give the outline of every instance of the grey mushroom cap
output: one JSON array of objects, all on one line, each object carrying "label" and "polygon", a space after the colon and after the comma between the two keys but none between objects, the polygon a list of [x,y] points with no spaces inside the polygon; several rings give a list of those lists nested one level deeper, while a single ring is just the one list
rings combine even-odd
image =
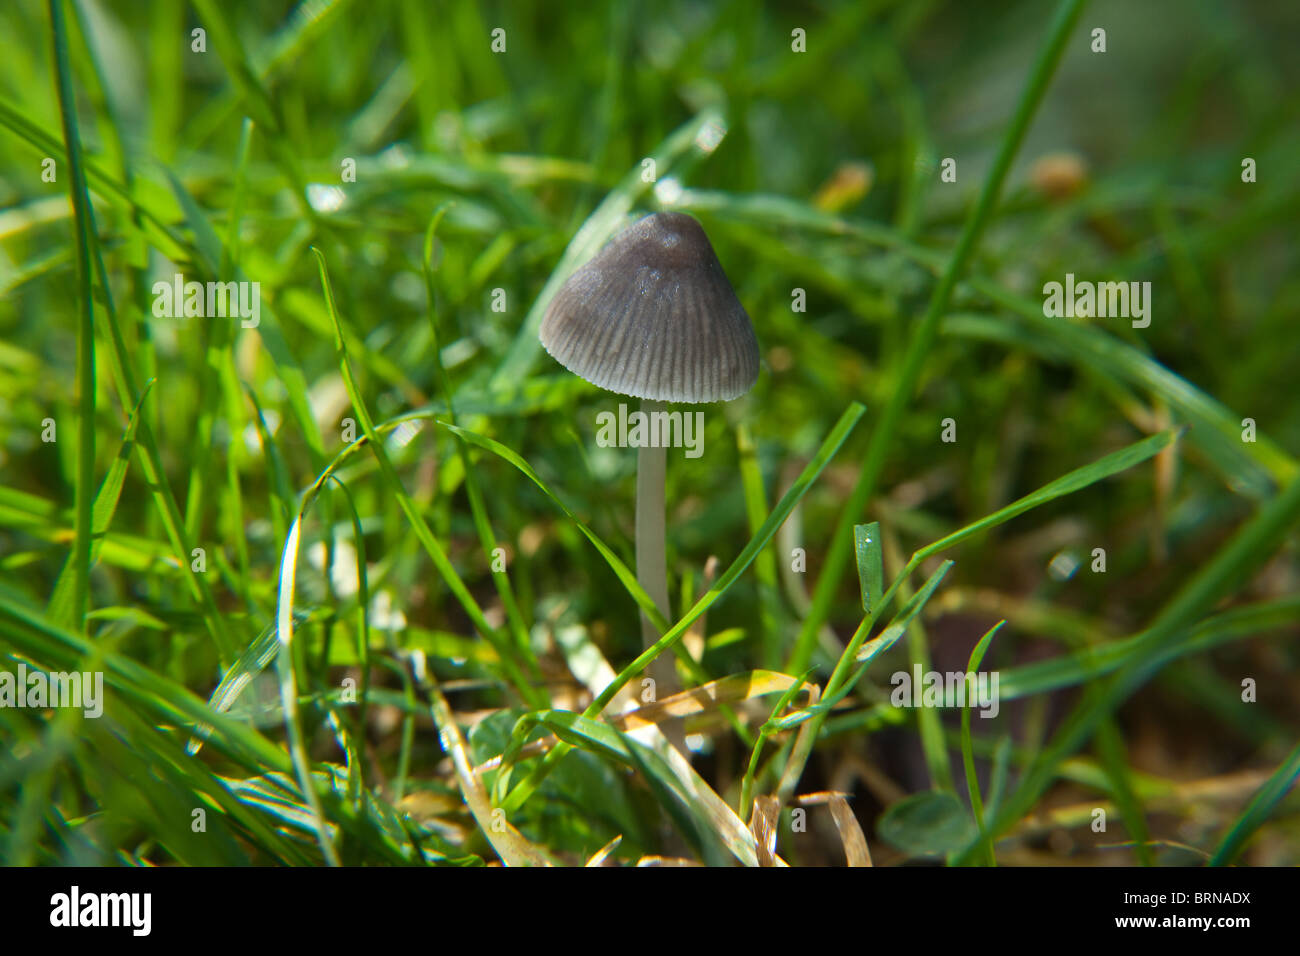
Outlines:
[{"label": "grey mushroom cap", "polygon": [[645,217],[615,237],[600,253],[573,273],[553,298],[540,327],[540,343],[558,362],[587,381],[616,393],[665,402],[701,403],[735,399],[751,388],[760,369],[758,344],[749,318],[739,301],[700,223],[683,213],[661,212]]}]

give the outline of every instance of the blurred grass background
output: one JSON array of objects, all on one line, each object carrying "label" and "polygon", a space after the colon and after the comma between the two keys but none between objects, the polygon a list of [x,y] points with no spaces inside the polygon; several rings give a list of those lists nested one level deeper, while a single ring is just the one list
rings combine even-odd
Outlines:
[{"label": "blurred grass background", "polygon": [[[880,521],[887,582],[907,555],[1071,471],[1165,428],[1191,427],[1178,443],[1144,463],[954,547],[956,564],[907,633],[819,726],[807,767],[785,794],[777,852],[793,864],[843,863],[832,815],[811,801],[806,833],[795,831],[790,793],[846,793],[877,862],[973,861],[957,715],[888,707],[889,673],[963,669],[979,636],[1004,618],[982,667],[999,669],[1006,699],[998,720],[973,722],[972,756],[1004,863],[1297,863],[1297,10],[1285,3],[1068,3],[1060,58],[1021,143],[1008,138],[1042,53],[1055,4],[685,2],[562,9],[537,3],[14,3],[0,13],[0,652],[11,670],[105,668],[105,718],[0,708],[0,844],[7,863],[475,862],[505,855],[476,824],[432,727],[444,691],[477,763],[506,750],[516,717],[591,701],[568,647],[590,644],[618,671],[640,652],[636,601],[557,500],[630,566],[634,454],[594,445],[595,416],[618,401],[557,367],[535,343],[546,286],[633,216],[677,207],[702,221],[753,320],[765,367],[753,392],[706,411],[705,456],[669,456],[669,586],[691,605],[712,556],[726,569],[854,401],[867,408],[756,563],[718,595],[693,683],[756,669],[787,670],[824,686],[863,604],[851,565],[830,543],[854,522]],[[508,818],[558,861],[586,859],[616,836],[615,860],[688,847],[696,859],[728,860],[654,767],[601,751],[588,735]],[[1070,273],[1094,281],[1151,281],[1152,324],[1043,318],[1041,285]],[[153,283],[242,278],[261,283],[261,324],[154,316]],[[741,790],[755,734],[776,699],[701,728],[696,770],[748,822]],[[935,296],[1003,150],[1014,160],[950,295]],[[334,321],[392,469],[363,445],[365,431],[341,370]],[[757,765],[756,793],[776,793],[794,733],[774,734]],[[434,421],[455,422],[525,460],[550,493],[484,447]],[[282,559],[301,507],[295,600],[282,594]],[[296,616],[293,667],[276,658],[277,617]],[[68,60],[61,79],[81,148],[68,151],[56,49]],[[442,692],[412,676],[406,655],[421,650]],[[291,756],[306,756],[318,799],[305,796]],[[90,205],[78,216],[69,200],[84,166]],[[187,750],[194,725],[210,724],[206,747]],[[1241,680],[1258,682],[1258,702],[1243,704]],[[956,182],[940,181],[941,160],[956,158]],[[805,573],[791,572],[791,549],[806,549]]]}]

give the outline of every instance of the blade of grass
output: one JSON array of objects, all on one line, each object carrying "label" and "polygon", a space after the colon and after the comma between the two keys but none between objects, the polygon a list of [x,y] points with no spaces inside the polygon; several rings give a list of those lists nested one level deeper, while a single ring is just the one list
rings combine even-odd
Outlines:
[{"label": "blade of grass", "polygon": [[1300,744],[1287,757],[1264,785],[1255,795],[1227,833],[1209,861],[1208,866],[1231,865],[1237,858],[1250,838],[1266,821],[1278,803],[1292,787],[1300,773]]},{"label": "blade of grass", "polygon": [[585,865],[587,867],[599,867],[603,865],[605,861],[622,842],[623,836],[620,834],[611,839],[607,844],[590,857]]},{"label": "blade of grass", "polygon": [[[208,699],[208,706],[218,713],[226,713],[256,676],[262,672],[274,659],[279,649],[278,631],[274,622],[265,627],[226,671],[221,680]],[[211,727],[201,727],[187,745],[187,752],[193,755],[200,751],[203,741],[211,731]]]},{"label": "blade of grass", "polygon": [[[652,624],[662,633],[668,629],[669,623],[634,574],[607,544],[591,530],[537,474],[531,466],[512,450],[488,437],[436,419],[436,424],[451,431],[469,443],[491,452],[511,464],[538,487],[594,546],[632,598],[650,619]],[[670,646],[696,682],[705,683],[708,678],[698,663],[677,643]],[[733,721],[739,735],[745,740],[744,727]]]},{"label": "blade of grass", "polygon": [[[605,708],[623,686],[664,650],[676,643],[695,619],[708,610],[717,599],[728,590],[775,534],[777,530],[841,446],[865,412],[865,407],[854,402],[843,414],[816,454],[771,513],[760,530],[714,584],[679,621],[617,676],[583,713],[588,717],[595,717]],[[503,805],[511,813],[525,802],[568,749],[562,744],[552,750],[543,760],[509,795]]]},{"label": "blade of grass", "polygon": [[856,655],[857,663],[867,664],[888,650],[902,637],[929,600],[937,587],[954,563],[950,560],[945,560],[929,577],[924,584],[912,597],[907,600],[894,619],[881,633],[878,637],[863,645]]},{"label": "blade of grass", "polygon": [[[166,481],[161,457],[146,415],[139,424],[137,449],[146,486],[150,488],[175,558],[185,574],[194,598],[202,610],[205,623],[223,662],[228,663],[235,658],[234,644],[227,630],[224,616],[219,613],[211,589],[205,576],[194,571],[189,558],[191,551],[176,502]],[[104,306],[105,329],[112,346],[109,357],[120,402],[124,407],[138,408],[142,399],[130,355],[122,335],[113,301],[112,288],[99,246],[95,243],[93,250]],[[91,234],[95,232],[93,207],[86,205]],[[0,122],[4,122],[6,111],[0,103]]]},{"label": "blade of grass", "polygon": [[541,727],[553,733],[569,750],[576,746],[642,771],[663,793],[672,795],[691,817],[691,822],[681,826],[688,833],[714,835],[745,866],[757,866],[757,852],[752,833],[676,750],[665,747],[662,752],[635,740],[613,723],[569,711],[546,711],[521,716],[519,732],[512,733],[512,751],[502,755],[501,765],[503,769],[513,763],[520,745],[532,728]]},{"label": "blade of grass", "polygon": [[[194,251],[179,233],[168,225],[170,213],[145,204],[117,179],[99,167],[93,160],[83,156],[83,166],[89,178],[103,187],[95,192],[107,201],[121,206],[150,225],[152,232],[147,236],[159,251],[170,258],[183,259],[192,256]],[[49,134],[4,102],[0,102],[0,126],[8,129],[32,148],[38,155],[49,156],[63,151],[63,144],[58,138]]]},{"label": "blade of grass", "polygon": [[[189,490],[186,497],[186,529],[192,539],[200,538],[200,528],[214,449],[212,439],[214,425],[223,406],[227,415],[225,424],[230,434],[238,434],[242,428],[242,409],[231,343],[234,333],[234,322],[230,319],[217,317],[201,326],[206,340],[205,359],[197,380],[197,412],[192,445]],[[237,253],[251,140],[252,122],[245,117],[236,150],[233,195],[226,244],[220,245],[213,230],[205,230],[206,220],[189,194],[169,170],[164,170],[201,246],[213,263],[217,282],[231,281]],[[242,513],[236,458],[241,443],[232,440],[226,445],[227,468],[227,497],[234,504],[236,517]],[[247,549],[243,533],[234,533],[243,578],[247,580]]]},{"label": "blade of grass", "polygon": [[[1130,659],[1135,645],[1139,645],[1147,631],[1132,636],[1064,654],[1042,661],[1000,671],[999,698],[1005,701],[1035,696],[1063,688],[1077,686],[1114,672]],[[1167,651],[1158,659],[1160,664],[1217,647],[1234,640],[1243,639],[1300,622],[1300,595],[1237,608],[1212,617],[1193,628],[1185,642]],[[890,704],[882,704],[828,721],[825,734],[852,733],[877,725],[897,711]]]},{"label": "blade of grass", "polygon": [[325,822],[320,800],[313,783],[297,707],[298,695],[293,655],[293,606],[298,549],[302,517],[300,513],[291,525],[283,553],[279,578],[279,591],[277,605],[277,636],[279,647],[277,662],[281,702],[293,766],[303,795],[309,805],[315,824],[315,835],[327,865],[338,867],[340,863],[329,829]]},{"label": "blade of grass", "polygon": [[[723,866],[728,862],[717,833],[682,799],[669,771],[664,767],[662,756],[636,742],[616,728],[611,728],[615,737],[624,743],[625,760],[643,780],[680,835],[699,856],[704,865],[714,867]],[[676,746],[669,744],[664,750],[679,753]],[[570,745],[577,746],[580,741],[574,739]],[[581,717],[570,713],[569,717]]]},{"label": "blade of grass", "polygon": [[[738,815],[743,819],[749,817],[751,813],[753,793],[759,762],[764,745],[770,737],[779,730],[775,720],[791,703],[799,692],[806,684],[811,671],[801,678],[792,682],[776,703],[768,719],[761,728],[757,739],[752,749],[746,771],[742,779],[738,807]],[[819,692],[814,686],[814,696]]]},{"label": "blade of grass", "polygon": [[[745,701],[784,692],[784,699],[792,699],[803,687],[787,675],[759,670],[732,675],[714,680],[663,699],[619,714],[606,715],[607,724],[621,731],[634,731],[670,720],[709,715],[716,710],[725,712],[727,704]],[[488,760],[475,769],[481,772],[501,768],[504,758],[499,756]],[[528,741],[528,749],[536,751],[544,750],[552,743],[545,739]],[[524,745],[523,738],[511,738],[516,748]],[[529,733],[535,725],[525,724],[524,731]],[[605,671],[609,678],[613,676],[612,669]]]},{"label": "blade of grass", "polygon": [[[872,659],[893,644],[904,631],[892,625],[869,645],[863,646],[880,610],[887,607],[901,584],[924,560],[976,534],[989,529],[1056,498],[1072,493],[1148,459],[1169,445],[1177,437],[1178,431],[1168,430],[1145,439],[1073,471],[985,517],[962,528],[915,552],[881,599],[878,609],[866,615],[845,648],[825,689],[825,699],[815,707],[785,719],[784,724],[811,719],[815,722],[811,733],[818,734],[828,711],[852,689],[865,673]],[[797,779],[802,772],[802,765],[793,765],[786,771]]]},{"label": "blade of grass", "polygon": [[1271,493],[1270,485],[1283,485],[1300,471],[1300,465],[1264,433],[1257,434],[1255,442],[1241,442],[1241,416],[1133,346],[1094,326],[1043,317],[1041,303],[1008,293],[995,283],[981,279],[972,281],[972,287],[1016,315],[1016,319],[962,313],[946,316],[942,328],[951,334],[997,341],[1030,351],[1050,361],[1064,361],[1088,366],[1113,378],[1145,390],[1165,400],[1192,425],[1188,437],[1229,480],[1233,488],[1262,501]]},{"label": "blade of grass", "polygon": [[273,99],[249,60],[235,28],[229,23],[221,6],[210,0],[192,0],[196,12],[211,34],[213,48],[228,70],[243,103],[253,118],[265,131],[268,151],[291,187],[298,211],[311,223],[319,225],[319,214],[306,198],[305,180],[300,169],[297,154],[287,137],[277,100]]},{"label": "blade of grass", "polygon": [[[1135,635],[1007,670],[1001,675],[1000,696],[1006,701],[1045,693],[1109,674],[1124,665],[1144,642],[1149,631],[1145,630]],[[1178,657],[1211,649],[1231,640],[1254,635],[1265,629],[1283,627],[1300,622],[1300,595],[1235,608],[1210,618],[1195,627],[1178,648],[1171,648],[1157,660],[1161,665]]]},{"label": "blade of grass", "polygon": [[1143,866],[1150,866],[1154,863],[1149,843],[1150,836],[1140,799],[1134,788],[1120,729],[1112,716],[1100,721],[1095,738],[1099,758],[1102,763],[1114,799],[1129,835],[1139,862]]},{"label": "blade of grass", "polygon": [[[953,564],[952,560],[945,560],[928,578],[921,588],[908,600],[878,637],[862,645],[857,652],[858,668],[851,677],[817,703],[777,721],[780,730],[790,729],[813,720],[818,722],[848,694],[865,673],[872,661],[893,647],[902,636],[926,604]],[[875,615],[867,615],[856,633],[863,635],[869,632]]]},{"label": "blade of grass", "polygon": [[705,714],[729,704],[742,702],[777,693],[787,693],[792,687],[796,694],[802,686],[800,682],[788,675],[765,670],[753,670],[716,679],[673,695],[608,718],[612,723],[621,728],[631,729],[668,720]]},{"label": "blade of grass", "polygon": [[349,795],[354,802],[360,801],[365,788],[365,753],[370,667],[369,647],[370,637],[369,619],[370,597],[364,532],[352,493],[347,486],[336,474],[331,478],[344,497],[352,527],[357,570],[357,646],[358,666],[360,677],[351,730],[352,739],[359,759],[349,762]]},{"label": "blade of grass", "polygon": [[48,7],[51,23],[53,56],[66,159],[70,173],[69,186],[74,213],[74,229],[79,317],[76,336],[76,400],[78,411],[77,471],[75,489],[75,538],[72,551],[73,583],[71,617],[75,630],[84,631],[89,599],[89,581],[93,524],[96,383],[91,251],[96,244],[89,217],[89,194],[82,162],[82,153],[62,0],[49,0]]},{"label": "blade of grass", "polygon": [[39,612],[22,606],[0,592],[0,612],[10,623],[5,632],[6,641],[50,670],[79,670],[81,662],[97,653],[101,655],[106,685],[135,707],[147,712],[153,720],[195,729],[203,724],[215,728],[210,740],[226,757],[255,772],[268,767],[286,771],[292,768],[285,753],[245,724],[213,711],[184,687],[129,658],[101,648],[84,637],[45,619]]},{"label": "blade of grass", "polygon": [[[138,403],[132,410],[117,454],[96,495],[93,508],[91,562],[96,562],[118,502],[134,447],[136,430],[140,419],[141,406],[156,379],[151,379],[145,383]],[[52,590],[47,612],[51,620],[70,626],[74,620],[74,575],[73,562],[71,556],[64,566]]]},{"label": "blade of grass", "polygon": [[422,652],[416,651],[410,653],[415,681],[429,697],[434,723],[438,730],[444,751],[451,757],[465,802],[483,834],[507,866],[549,866],[553,863],[543,852],[527,840],[505,819],[501,819],[489,802],[487,792],[475,773],[464,739],[435,677],[428,668]]},{"label": "blade of grass", "polygon": [[883,590],[883,555],[880,537],[880,527],[878,521],[867,524],[854,525],[854,530],[856,562],[858,567],[863,608],[864,612],[872,612],[880,600]]},{"label": "blade of grass", "polygon": [[[288,408],[308,444],[313,468],[323,467],[324,452],[323,439],[307,398],[309,391],[302,368],[285,340],[278,316],[268,303],[259,300],[259,319],[256,331],[282,378]],[[196,260],[206,275],[214,279],[225,279],[218,271],[223,260],[231,259],[230,280],[247,283],[249,279],[237,266],[232,252],[228,252],[208,218],[188,190],[170,170],[163,169],[173,193],[195,238],[197,255]],[[233,319],[225,319],[225,337],[221,340],[223,345],[231,340],[235,332]],[[229,349],[223,347],[222,351],[228,355]]]},{"label": "blade of grass", "polygon": [[761,867],[775,866],[776,849],[780,810],[780,804],[774,797],[759,795],[754,801],[752,812],[749,819],[749,826],[758,848],[758,860]]},{"label": "blade of grass", "polygon": [[[436,288],[433,278],[434,240],[439,224],[451,203],[444,203],[436,209],[425,235],[422,261],[431,334],[430,353],[433,357],[435,380],[445,402],[449,421],[456,425],[456,415],[452,391],[442,359],[439,343]],[[540,669],[507,572],[492,569],[492,578],[505,612],[517,650],[535,679],[540,680]],[[455,435],[455,446],[464,471],[464,481],[474,523],[484,555],[490,555],[497,545],[478,480],[477,470],[473,467],[463,436]]]},{"label": "blade of grass", "polygon": [[1185,428],[1165,430],[1078,468],[983,518],[958,530],[919,550],[909,562],[908,567],[914,569],[921,561],[979,533],[1001,524],[1017,516],[1057,498],[1079,491],[1101,480],[1133,467],[1152,457],[1171,444],[1184,433]]},{"label": "blade of grass", "polygon": [[[765,550],[756,557],[755,567],[759,593],[759,634],[760,662],[766,667],[776,667],[780,659],[779,632],[777,622],[777,575],[775,553]],[[761,469],[758,462],[756,446],[748,426],[742,422],[736,428],[738,458],[749,533],[756,534],[767,514],[767,506]]]},{"label": "blade of grass", "polygon": [[1166,604],[1140,642],[1135,642],[1123,667],[1099,689],[1099,695],[1077,708],[1022,778],[992,828],[996,835],[1019,820],[1034,804],[1054,778],[1059,763],[1085,743],[1100,722],[1149,679],[1178,647],[1187,643],[1191,622],[1211,608],[1251,571],[1265,562],[1300,517],[1300,477],[1260,509],[1211,560]]},{"label": "blade of grass", "polygon": [[[1189,438],[1241,489],[1259,500],[1268,496],[1268,478],[1276,485],[1286,484],[1300,469],[1294,457],[1261,432],[1254,442],[1240,442],[1240,421],[1244,417],[1132,345],[1094,325],[1061,321],[1043,316],[1042,303],[1006,290],[999,282],[981,275],[970,275],[964,283],[1017,318],[962,313],[945,315],[940,325],[942,333],[989,339],[1030,350],[1044,357],[1099,368],[1116,379],[1148,391],[1168,402],[1193,425]],[[941,254],[907,240],[901,233],[878,223],[839,217],[787,197],[761,194],[738,195],[711,190],[685,190],[676,208],[704,211],[743,226],[770,228],[773,223],[824,236],[877,245],[895,252],[939,275],[948,261]],[[752,229],[735,229],[735,238],[742,242],[754,234]]]},{"label": "blade of grass", "polygon": [[[987,865],[994,868],[997,864],[993,845],[985,825],[985,813],[974,763],[971,733],[971,714],[975,703],[968,700],[962,711],[961,722],[962,756],[968,792],[975,820],[983,846]],[[1003,620],[987,631],[974,647],[968,661],[967,673],[973,674],[977,673],[994,635],[1007,623]]]},{"label": "blade of grass", "polygon": [[[922,746],[922,751],[929,776],[931,789],[947,792],[956,797],[956,787],[953,776],[950,753],[945,741],[942,715],[938,708],[922,707],[915,710],[913,714]],[[907,616],[905,642],[909,672],[929,673],[933,668],[928,635],[918,608]],[[898,591],[899,598],[907,603],[913,596],[910,580],[900,577]],[[903,563],[892,536],[888,542],[892,567]],[[925,598],[927,602],[932,593]]]},{"label": "blade of grass", "polygon": [[831,794],[828,805],[845,851],[847,867],[872,867],[872,862],[864,833],[845,797],[839,794]]},{"label": "blade of grass", "polygon": [[283,540],[287,534],[288,525],[295,512],[295,503],[298,499],[291,489],[287,465],[269,426],[260,401],[250,386],[245,386],[246,395],[254,410],[253,421],[262,449],[267,477],[268,494],[270,501],[270,518],[274,534],[278,540]]},{"label": "blade of grass", "polygon": [[481,609],[452,565],[446,554],[404,488],[383,444],[380,440],[353,376],[343,336],[341,321],[336,308],[323,253],[313,248],[328,312],[334,325],[336,353],[346,388],[364,435],[379,464],[382,475],[412,527],[418,540],[432,559],[438,571],[481,635],[494,645],[501,657],[501,662],[520,697],[534,706],[545,706],[548,702],[543,691],[528,680],[516,660],[514,650],[487,621]]},{"label": "blade of grass", "polygon": [[514,451],[488,437],[439,420],[437,424],[447,429],[466,441],[494,454],[511,464],[534,483],[561,511],[594,546],[641,609],[645,611],[657,628],[667,630],[668,622],[638,581],[635,575],[608,545],[590,529],[536,473],[534,469]]},{"label": "blade of grass", "polygon": [[810,606],[785,669],[789,673],[801,673],[810,663],[818,631],[825,622],[851,548],[853,528],[862,515],[876,487],[905,406],[912,400],[919,377],[954,289],[988,223],[1016,153],[1050,81],[1084,5],[1084,0],[1064,0],[1057,10],[975,206],[964,225],[961,234],[905,354],[889,399],[871,435],[863,464],[837,525]]}]

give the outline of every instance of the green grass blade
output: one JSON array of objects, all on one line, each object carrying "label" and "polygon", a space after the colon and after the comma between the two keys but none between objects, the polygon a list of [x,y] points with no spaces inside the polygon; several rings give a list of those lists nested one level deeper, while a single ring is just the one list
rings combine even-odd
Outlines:
[{"label": "green grass blade", "polygon": [[365,788],[365,752],[370,674],[370,593],[364,532],[354,498],[347,485],[336,475],[331,475],[333,481],[344,497],[352,527],[357,569],[357,656],[360,677],[351,729],[354,746],[358,759],[349,760],[349,795],[354,802],[360,801]]},{"label": "green grass blade", "polygon": [[1153,862],[1149,831],[1140,798],[1135,789],[1120,728],[1112,716],[1100,721],[1095,739],[1099,758],[1107,777],[1113,797],[1134,847],[1139,863],[1143,866],[1151,866]]},{"label": "green grass blade", "polygon": [[540,706],[546,702],[544,693],[527,679],[507,644],[487,621],[482,610],[452,565],[445,552],[405,490],[378,434],[352,374],[342,330],[341,320],[336,309],[323,254],[313,248],[318,263],[319,273],[327,308],[334,326],[336,352],[346,387],[366,439],[379,464],[382,475],[412,527],[418,540],[432,559],[438,571],[479,632],[495,646],[516,689],[524,700]]},{"label": "green grass blade", "polygon": [[540,477],[526,461],[512,450],[488,437],[440,420],[439,424],[467,442],[490,452],[506,461],[523,474],[539,488],[592,544],[604,559],[629,594],[650,617],[655,626],[662,631],[668,628],[669,623],[637,580],[635,575],[608,545],[590,529]]},{"label": "green grass blade", "polygon": [[481,831],[507,866],[549,866],[553,863],[548,856],[528,841],[505,819],[498,818],[497,809],[490,805],[486,791],[473,768],[465,742],[449,706],[432,672],[428,669],[423,655],[417,651],[412,654],[413,672],[417,682],[430,699],[432,716],[439,733],[444,751],[453,761],[464,799]]},{"label": "green grass blade", "polygon": [[1277,805],[1293,786],[1300,773],[1300,744],[1287,757],[1255,795],[1227,833],[1209,861],[1210,866],[1231,865],[1238,857],[1249,839],[1268,818]]},{"label": "green grass blade", "polygon": [[[997,866],[993,844],[985,825],[985,813],[974,763],[971,733],[971,713],[974,707],[969,699],[961,714],[962,757],[968,793],[975,821],[984,850],[986,865]],[[968,661],[967,673],[977,674],[993,637],[1007,623],[1003,620],[987,631],[974,647]]]},{"label": "green grass blade", "polygon": [[[432,342],[430,351],[433,358],[435,378],[447,409],[447,414],[452,424],[456,423],[455,408],[451,386],[441,356],[437,311],[437,290],[434,280],[434,241],[437,230],[450,204],[446,203],[436,209],[425,235],[422,261]],[[529,638],[528,629],[521,612],[507,571],[493,569],[492,574],[494,585],[502,602],[508,624],[514,637],[516,649],[531,673],[540,679],[539,666]],[[462,436],[456,436],[455,447],[464,471],[464,480],[473,520],[483,554],[491,555],[497,545],[477,475]]]},{"label": "green grass blade", "polygon": [[927,309],[911,338],[889,400],[873,430],[863,464],[837,525],[812,600],[812,605],[800,631],[785,672],[802,672],[809,665],[818,632],[826,618],[852,543],[853,525],[858,522],[875,489],[906,404],[910,402],[952,293],[988,223],[1013,160],[1064,51],[1067,42],[1084,5],[1084,0],[1064,0],[1057,10],[975,206],[964,225],[949,262],[932,293]]},{"label": "green grass blade", "polygon": [[805,686],[811,672],[808,672],[788,688],[777,701],[768,719],[764,724],[751,750],[751,756],[741,783],[738,807],[738,816],[742,819],[748,819],[752,808],[753,792],[757,777],[758,766],[763,747],[772,734],[780,730],[777,719]]},{"label": "green grass blade", "polygon": [[859,664],[867,664],[889,649],[902,637],[929,600],[953,564],[952,560],[945,560],[929,577],[921,588],[909,599],[879,636],[863,645],[856,655],[856,659]]},{"label": "green grass blade", "polygon": [[285,546],[280,571],[276,629],[279,648],[277,659],[281,702],[292,761],[301,791],[310,808],[315,826],[315,836],[327,863],[332,866],[341,865],[312,778],[297,706],[298,695],[293,654],[293,609],[298,548],[302,516],[300,512],[291,526]]},{"label": "green grass blade", "polygon": [[[1005,700],[1024,698],[1079,684],[1114,672],[1126,663],[1143,644],[1148,632],[1144,631],[1135,635],[1003,671],[1000,683],[1000,695]],[[1210,618],[1195,627],[1178,647],[1169,649],[1155,660],[1161,665],[1185,654],[1204,652],[1229,641],[1255,635],[1262,631],[1300,623],[1300,595],[1236,608]]]},{"label": "green grass blade", "polygon": [[[942,550],[1060,496],[1074,492],[1152,457],[1174,440],[1178,432],[1169,430],[1145,439],[1071,472],[1009,505],[917,551],[881,599],[878,609],[865,616],[846,647],[826,687],[826,699],[800,719],[813,719],[818,732],[830,707],[842,699],[862,677],[873,658],[894,643],[904,631],[896,630],[887,644],[884,633],[865,649],[864,643],[880,610],[887,607],[896,591],[922,561]],[[924,586],[917,596],[925,592]]]},{"label": "green grass blade", "polygon": [[[1000,671],[999,698],[1004,701],[1028,698],[1064,688],[1077,686],[1115,672],[1129,660],[1142,643],[1147,631],[1135,635],[1060,655],[1045,660]],[[1193,654],[1202,653],[1225,644],[1300,623],[1300,596],[1238,607],[1209,618],[1191,630],[1186,641],[1165,651],[1156,659],[1159,665]],[[894,711],[890,704],[882,704],[834,719],[835,728],[828,724],[827,731],[852,733],[875,724]]]},{"label": "green grass blade", "polygon": [[65,148],[64,152],[70,173],[69,185],[74,214],[79,317],[76,342],[76,395],[78,414],[77,470],[75,488],[75,536],[71,559],[73,570],[72,622],[76,630],[84,629],[89,597],[89,579],[93,525],[96,384],[91,252],[96,243],[89,219],[89,193],[84,172],[66,27],[62,0],[48,0],[58,96]]},{"label": "green grass blade", "polygon": [[[755,568],[759,594],[759,631],[760,663],[765,667],[776,667],[780,659],[780,634],[778,630],[778,586],[775,554],[770,550],[763,550],[756,559]],[[767,515],[768,510],[762,475],[754,440],[748,425],[742,422],[736,428],[737,450],[749,532],[751,536],[757,533]]]},{"label": "green grass blade", "polygon": [[[608,705],[621,688],[662,652],[679,641],[691,624],[723,595],[739,577],[775,534],[865,413],[865,407],[854,402],[842,415],[815,455],[779,502],[761,528],[727,569],[690,611],[639,657],[621,671],[584,712],[584,716],[595,717]],[[509,795],[504,805],[510,813],[524,803],[567,750],[562,743],[552,750],[547,756]]]},{"label": "green grass blade", "polygon": [[660,792],[671,793],[690,815],[695,826],[687,828],[696,833],[714,835],[745,866],[757,866],[757,855],[752,834],[704,780],[682,760],[673,762],[673,753],[661,754],[601,720],[567,711],[547,711],[520,718],[529,726],[543,726],[570,747],[578,746],[642,771],[659,786]]},{"label": "green grass blade", "polygon": [[990,280],[974,280],[971,286],[1014,313],[1015,319],[961,313],[947,316],[943,329],[951,334],[997,341],[1032,352],[1049,361],[1067,361],[1099,370],[1112,377],[1160,397],[1192,424],[1187,440],[1206,454],[1234,488],[1261,500],[1269,495],[1271,485],[1283,485],[1300,471],[1295,459],[1264,434],[1258,434],[1254,442],[1241,442],[1241,416],[1138,349],[1101,329],[1089,325],[1043,317],[1041,302],[1012,295]]},{"label": "green grass blade", "polygon": [[[136,431],[140,418],[141,407],[155,380],[151,378],[144,386],[139,400],[132,410],[117,454],[96,495],[93,508],[91,562],[97,559],[118,502],[134,448]],[[51,620],[69,626],[74,624],[75,578],[71,557],[57,579],[47,606],[47,613]]]},{"label": "green grass blade", "polygon": [[1145,461],[1167,447],[1182,433],[1182,429],[1164,431],[1074,470],[991,514],[948,535],[918,551],[919,559],[912,559],[917,563],[958,543],[1055,499],[1076,492]]},{"label": "green grass blade", "polygon": [[1246,523],[1162,610],[1141,641],[1133,647],[1125,664],[1087,705],[1076,710],[1010,796],[993,829],[998,833],[1023,815],[1053,779],[1059,763],[1088,739],[1099,721],[1121,704],[1156,672],[1174,649],[1186,643],[1189,624],[1208,610],[1248,574],[1263,563],[1300,517],[1300,479],[1296,479]]},{"label": "green grass blade", "polygon": [[880,541],[880,527],[878,522],[854,525],[855,552],[864,612],[873,612],[883,594],[883,554]]}]

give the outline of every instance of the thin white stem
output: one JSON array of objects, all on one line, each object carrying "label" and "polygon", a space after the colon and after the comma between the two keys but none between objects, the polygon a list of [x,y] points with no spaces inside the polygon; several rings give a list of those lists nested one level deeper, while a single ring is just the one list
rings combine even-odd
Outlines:
[{"label": "thin white stem", "polygon": [[[665,498],[666,448],[643,445],[638,450],[635,541],[637,578],[664,617],[671,621],[667,581],[665,545]],[[655,681],[656,699],[663,699],[679,690],[672,653],[667,651],[648,666],[648,673]],[[663,635],[643,611],[641,617],[643,648],[648,648]],[[641,409],[647,416],[663,407],[661,403],[643,399]]]}]

